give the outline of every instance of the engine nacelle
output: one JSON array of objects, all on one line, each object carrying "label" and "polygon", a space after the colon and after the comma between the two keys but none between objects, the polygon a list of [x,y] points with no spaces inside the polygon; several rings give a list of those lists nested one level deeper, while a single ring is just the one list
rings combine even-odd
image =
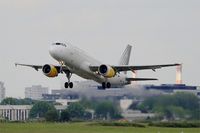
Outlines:
[{"label": "engine nacelle", "polygon": [[102,66],[101,64],[98,70],[99,73],[105,77],[110,78],[114,77],[116,75],[116,71],[110,66],[103,64]]},{"label": "engine nacelle", "polygon": [[58,76],[58,72],[55,66],[47,64],[43,66],[42,69],[42,70],[45,76],[46,75],[48,77],[54,77]]}]

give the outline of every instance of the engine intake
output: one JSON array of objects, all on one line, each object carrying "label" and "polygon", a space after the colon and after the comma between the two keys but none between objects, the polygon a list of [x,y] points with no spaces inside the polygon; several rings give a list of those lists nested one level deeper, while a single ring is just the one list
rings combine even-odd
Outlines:
[{"label": "engine intake", "polygon": [[58,72],[55,66],[47,64],[43,66],[42,70],[45,76],[46,75],[48,77],[54,77],[58,76]]},{"label": "engine intake", "polygon": [[101,75],[105,77],[110,78],[114,77],[116,75],[116,71],[110,66],[103,64],[104,65],[100,65],[99,70],[98,70]]}]

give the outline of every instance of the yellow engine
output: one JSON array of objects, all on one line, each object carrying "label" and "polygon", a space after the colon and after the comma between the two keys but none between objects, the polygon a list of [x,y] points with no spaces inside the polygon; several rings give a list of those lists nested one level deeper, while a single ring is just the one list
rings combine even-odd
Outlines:
[{"label": "yellow engine", "polygon": [[98,68],[99,73],[105,77],[110,78],[114,77],[116,75],[116,71],[110,66],[103,64],[104,65],[100,65],[99,70]]},{"label": "yellow engine", "polygon": [[58,71],[55,66],[47,64],[43,66],[42,70],[45,76],[46,75],[48,77],[54,77],[58,76]]}]

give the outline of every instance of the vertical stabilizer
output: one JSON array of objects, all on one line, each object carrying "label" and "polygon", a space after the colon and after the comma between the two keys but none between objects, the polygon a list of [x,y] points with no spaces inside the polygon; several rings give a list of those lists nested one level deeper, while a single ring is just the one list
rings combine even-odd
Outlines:
[{"label": "vertical stabilizer", "polygon": [[127,46],[122,55],[119,62],[119,65],[128,65],[129,63],[130,57],[132,46],[131,45],[127,45]]},{"label": "vertical stabilizer", "polygon": [[[119,62],[119,65],[129,65],[130,56],[131,54],[132,46],[131,45],[127,45],[127,46],[122,55]],[[127,74],[127,72],[124,72],[124,74]]]}]

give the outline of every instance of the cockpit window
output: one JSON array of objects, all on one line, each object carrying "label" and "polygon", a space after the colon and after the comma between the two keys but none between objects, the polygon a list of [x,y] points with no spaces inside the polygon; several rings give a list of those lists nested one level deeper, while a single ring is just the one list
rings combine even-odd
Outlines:
[{"label": "cockpit window", "polygon": [[62,43],[53,43],[53,45],[60,45],[66,47],[66,44]]}]

